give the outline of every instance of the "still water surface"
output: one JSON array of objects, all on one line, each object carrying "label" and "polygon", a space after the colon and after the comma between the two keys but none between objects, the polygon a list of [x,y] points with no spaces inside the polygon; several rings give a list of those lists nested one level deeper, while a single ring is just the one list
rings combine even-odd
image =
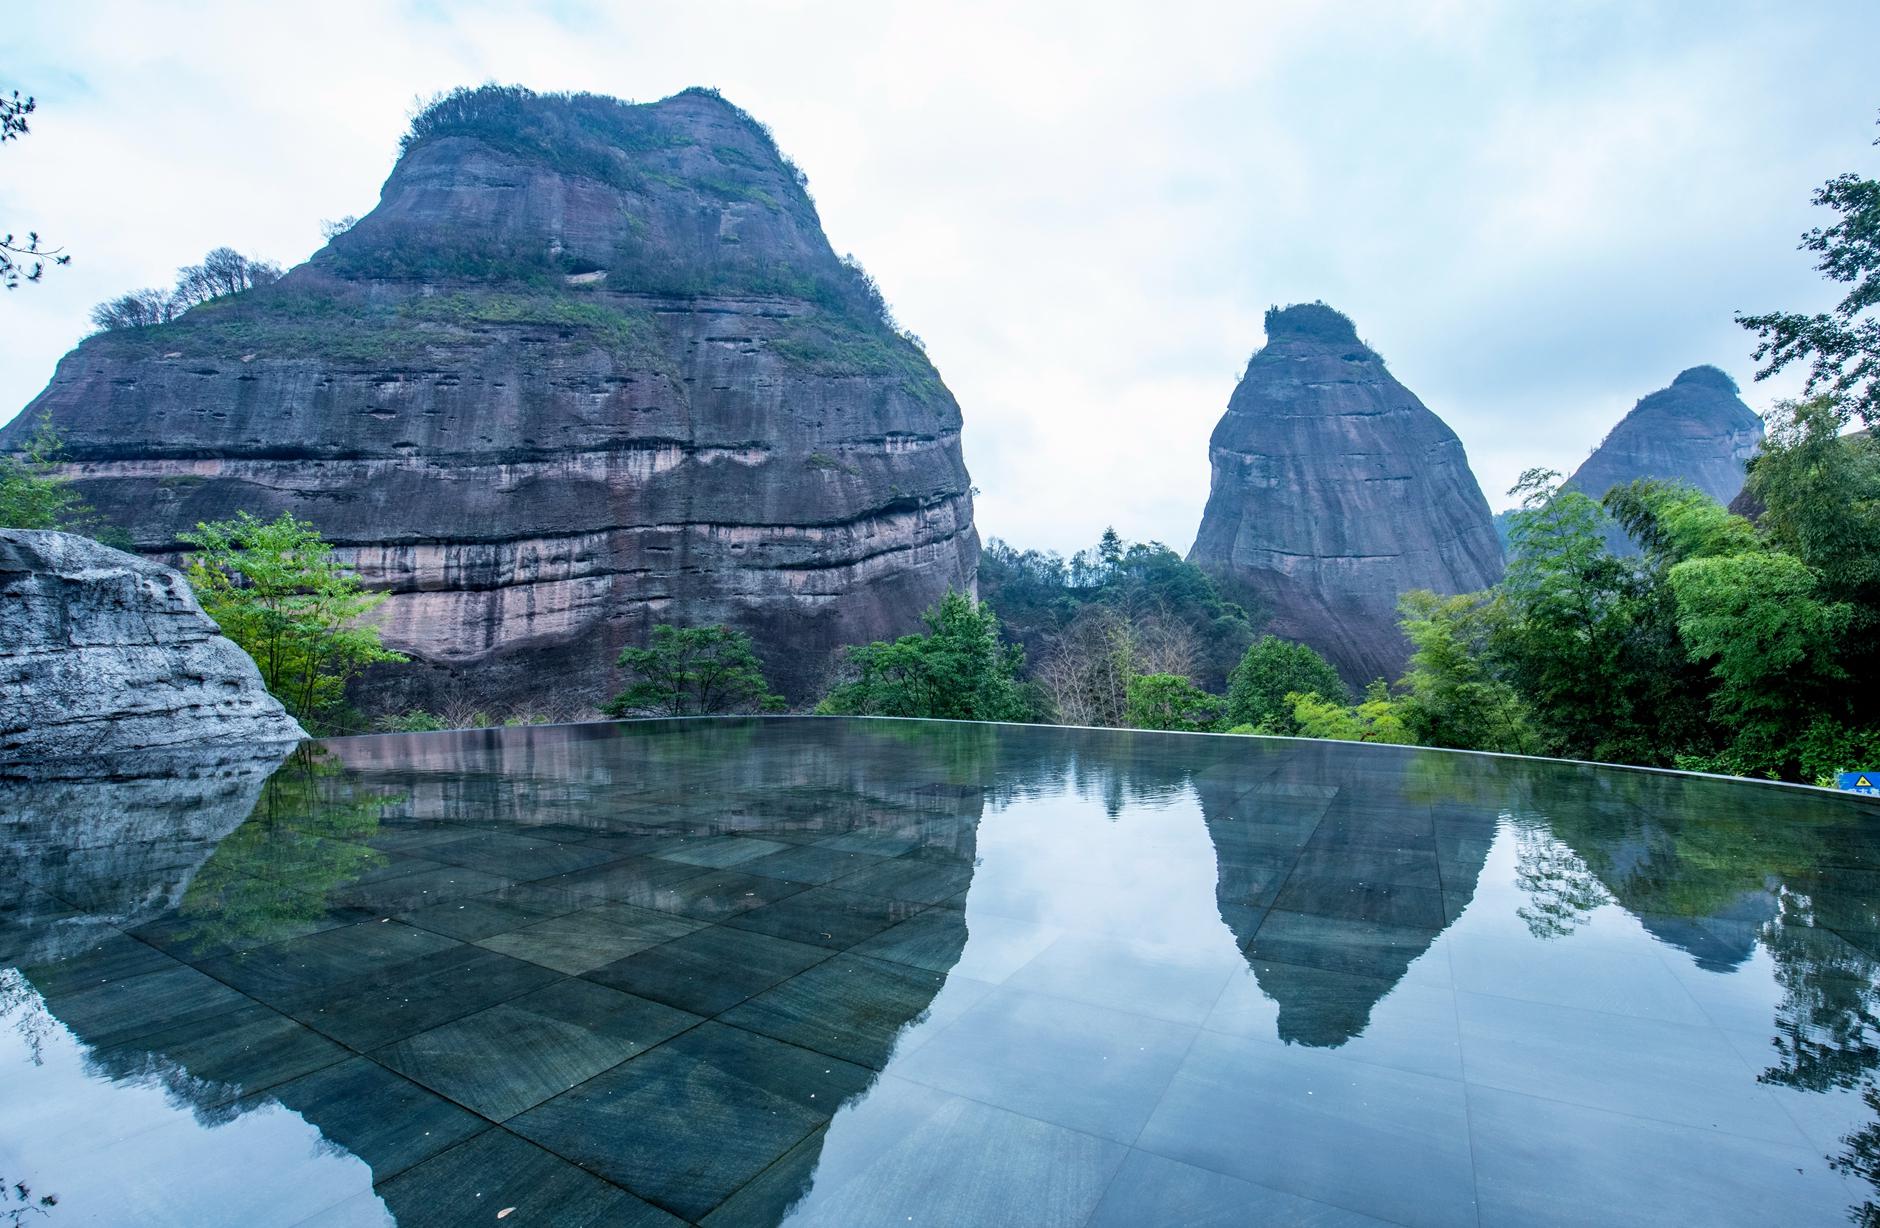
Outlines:
[{"label": "still water surface", "polygon": [[1275,740],[906,722],[776,719],[637,723],[331,740],[274,765],[228,756],[154,779],[0,785],[0,1172],[23,1224],[544,1225],[1732,1224],[1880,1222],[1880,806],[1803,791],[1489,757]]}]

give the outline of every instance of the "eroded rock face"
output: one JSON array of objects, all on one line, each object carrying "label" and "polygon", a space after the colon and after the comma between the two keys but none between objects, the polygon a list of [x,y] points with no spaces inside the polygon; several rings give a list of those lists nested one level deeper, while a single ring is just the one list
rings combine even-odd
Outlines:
[{"label": "eroded rock face", "polygon": [[106,333],[80,344],[11,433],[50,410],[82,494],[149,553],[168,556],[194,524],[246,510],[267,519],[287,510],[315,524],[370,585],[392,593],[380,612],[387,645],[415,659],[369,680],[368,708],[426,704],[463,691],[493,707],[600,700],[619,688],[612,659],[660,622],[730,624],[752,633],[776,685],[798,700],[814,693],[836,646],[915,630],[920,612],[951,588],[974,587],[978,550],[957,405],[918,345],[891,329],[870,286],[831,251],[800,179],[754,120],[700,91],[637,107],[602,98],[538,98],[498,92],[443,116],[407,145],[374,211],[276,284],[202,306],[170,325]]},{"label": "eroded rock face", "polygon": [[150,757],[173,752],[287,746],[306,736],[266,689],[253,662],[206,617],[179,572],[72,534],[0,529],[0,775],[141,774]]},{"label": "eroded rock face", "polygon": [[[1743,491],[1747,463],[1764,437],[1764,422],[1740,400],[1735,382],[1715,366],[1698,366],[1680,373],[1670,386],[1642,398],[1571,477],[1569,484],[1598,500],[1612,487],[1643,478],[1685,481],[1727,506]],[[1616,527],[1608,533],[1608,548],[1621,554],[1638,552],[1635,544]]]},{"label": "eroded rock face", "polygon": [[1317,648],[1352,685],[1400,675],[1410,649],[1397,624],[1398,596],[1414,588],[1454,594],[1487,588],[1502,574],[1502,554],[1488,508],[1456,435],[1388,372],[1381,358],[1360,341],[1350,319],[1320,303],[1269,311],[1266,346],[1255,353],[1210,441],[1211,492],[1190,560],[1249,589],[1271,612],[1267,631]]}]

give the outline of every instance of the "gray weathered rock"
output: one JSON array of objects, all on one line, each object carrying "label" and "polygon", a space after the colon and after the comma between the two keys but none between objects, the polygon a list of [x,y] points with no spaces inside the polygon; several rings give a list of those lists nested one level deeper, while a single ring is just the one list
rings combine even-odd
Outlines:
[{"label": "gray weathered rock", "polygon": [[1397,624],[1396,603],[1401,593],[1417,588],[1452,594],[1487,588],[1502,575],[1502,554],[1488,508],[1455,434],[1387,371],[1382,358],[1360,341],[1349,319],[1321,303],[1268,311],[1266,346],[1255,353],[1211,439],[1212,489],[1190,560],[1241,584],[1269,608],[1271,633],[1310,644],[1356,686],[1378,677],[1397,678],[1408,656],[1408,645]]},{"label": "gray weathered rock", "polygon": [[620,688],[613,658],[660,622],[731,624],[753,634],[776,685],[797,700],[813,694],[836,646],[917,630],[920,613],[949,589],[974,586],[979,555],[956,403],[918,345],[891,328],[865,279],[830,250],[809,195],[759,124],[716,96],[694,90],[640,107],[596,97],[554,98],[492,92],[441,117],[406,147],[372,212],[280,282],[196,308],[172,324],[100,334],[80,344],[0,446],[46,410],[64,433],[70,474],[94,508],[131,531],[139,551],[168,557],[198,520],[289,511],[315,524],[370,586],[392,593],[379,612],[386,645],[415,659],[374,676],[370,707],[435,704],[460,690],[490,708],[600,700]]},{"label": "gray weathered rock", "polygon": [[[1597,500],[1612,487],[1643,478],[1684,481],[1728,506],[1744,488],[1746,465],[1764,437],[1764,422],[1740,400],[1735,382],[1714,365],[1686,369],[1668,386],[1641,399],[1567,482]],[[1608,532],[1608,547],[1617,553],[1637,553],[1637,546],[1617,527]]]},{"label": "gray weathered rock", "polygon": [[135,774],[152,754],[203,748],[286,746],[306,736],[265,688],[253,662],[204,615],[182,575],[167,567],[68,533],[0,529],[0,775]]}]

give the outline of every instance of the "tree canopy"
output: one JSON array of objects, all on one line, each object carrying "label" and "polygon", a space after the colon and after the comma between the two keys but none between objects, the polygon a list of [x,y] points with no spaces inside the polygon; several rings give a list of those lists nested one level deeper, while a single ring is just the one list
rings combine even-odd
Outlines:
[{"label": "tree canopy", "polygon": [[385,600],[387,594],[366,592],[353,571],[340,562],[312,525],[285,512],[269,523],[242,511],[234,519],[202,524],[180,538],[193,549],[187,575],[207,615],[255,660],[265,685],[301,723],[316,732],[334,728],[343,711],[346,684],[369,665],[406,659],[381,646],[379,629],[363,618]]},{"label": "tree canopy", "polygon": [[847,679],[832,689],[815,710],[822,714],[872,715],[994,721],[1032,720],[1038,705],[1018,676],[1024,660],[1022,648],[1002,642],[993,609],[965,594],[951,591],[923,617],[929,631],[845,649]]},{"label": "tree canopy", "polygon": [[1349,703],[1349,689],[1329,662],[1311,647],[1266,634],[1248,648],[1230,676],[1225,715],[1231,726],[1247,726],[1260,733],[1289,734],[1297,732],[1292,695],[1312,695],[1340,706]]},{"label": "tree canopy", "polygon": [[1146,674],[1131,678],[1127,688],[1126,725],[1135,728],[1168,731],[1204,732],[1217,730],[1225,707],[1221,699],[1200,689],[1187,677],[1170,674]]},{"label": "tree canopy", "polygon": [[654,627],[648,647],[629,646],[621,651],[617,665],[637,679],[604,707],[610,715],[646,714],[677,717],[781,709],[783,698],[771,693],[747,634],[723,626],[685,627],[661,625]]},{"label": "tree canopy", "polygon": [[212,249],[201,263],[179,267],[174,287],[167,291],[153,288],[137,289],[93,307],[91,314],[92,323],[103,331],[166,324],[199,304],[272,283],[283,275],[279,265],[223,247]]},{"label": "tree canopy", "polygon": [[1756,375],[1761,380],[1803,360],[1809,363],[1806,392],[1828,394],[1843,411],[1857,413],[1871,425],[1880,425],[1880,289],[1880,181],[1849,172],[1829,180],[1813,194],[1813,203],[1839,215],[1835,224],[1808,230],[1799,245],[1818,256],[1816,267],[1827,279],[1852,287],[1829,313],[1774,312],[1737,316],[1738,322],[1758,335],[1759,342],[1752,356],[1765,364]]}]

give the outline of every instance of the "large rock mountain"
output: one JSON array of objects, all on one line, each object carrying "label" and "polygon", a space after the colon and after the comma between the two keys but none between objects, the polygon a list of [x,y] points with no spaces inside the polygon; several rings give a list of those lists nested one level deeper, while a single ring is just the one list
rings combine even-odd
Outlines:
[{"label": "large rock mountain", "polygon": [[373,706],[431,702],[455,693],[494,705],[590,702],[618,689],[612,659],[658,623],[728,623],[753,634],[780,688],[796,699],[812,693],[836,646],[916,629],[920,612],[948,589],[974,586],[978,553],[957,405],[917,343],[894,327],[870,279],[829,247],[802,178],[759,124],[712,92],[692,90],[650,105],[487,87],[446,97],[417,118],[376,208],[279,282],[203,304],[169,324],[103,333],[82,342],[7,434],[15,437],[44,411],[64,434],[69,470],[87,499],[153,555],[178,551],[181,531],[244,509],[266,519],[286,510],[314,523],[389,601],[380,609],[386,643],[415,659],[373,679]]},{"label": "large rock mountain", "polygon": [[[1744,488],[1746,464],[1764,438],[1764,423],[1739,397],[1736,383],[1717,367],[1705,365],[1684,370],[1670,385],[1641,399],[1570,478],[1569,484],[1598,500],[1612,487],[1643,478],[1684,481],[1728,506]],[[1608,533],[1608,547],[1619,553],[1636,553],[1636,545],[1616,527]]]},{"label": "large rock mountain", "polygon": [[1270,611],[1269,631],[1317,648],[1354,684],[1399,675],[1409,653],[1395,616],[1399,594],[1416,588],[1454,594],[1486,588],[1502,575],[1502,554],[1488,508],[1456,435],[1388,372],[1382,359],[1359,339],[1349,317],[1318,303],[1271,310],[1266,315],[1267,345],[1254,354],[1211,440],[1212,488],[1190,559],[1249,592]]}]

